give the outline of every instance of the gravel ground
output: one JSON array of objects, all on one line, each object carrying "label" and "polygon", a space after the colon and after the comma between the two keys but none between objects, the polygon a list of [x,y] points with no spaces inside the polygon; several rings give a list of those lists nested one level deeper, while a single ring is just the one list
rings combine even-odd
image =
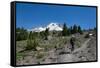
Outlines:
[{"label": "gravel ground", "polygon": [[[81,47],[77,48],[79,47],[75,46],[75,49],[72,53],[71,51],[70,47],[71,49],[70,43],[64,44],[64,47],[59,48],[49,49],[50,50],[46,52],[42,52],[46,54],[41,58],[37,58],[35,55],[39,52],[29,51],[25,51],[24,53],[24,57],[21,58],[17,60],[17,65],[23,65],[36,64],[40,64],[55,63],[59,63],[68,62],[72,62],[87,61],[95,61],[96,59],[96,37],[91,37],[87,39],[84,39],[82,35],[81,38],[79,35],[79,39],[82,44]],[[17,52],[21,50],[22,50],[21,47],[24,48],[20,45],[26,42],[24,42],[20,44],[18,48],[17,46],[18,51]]]}]

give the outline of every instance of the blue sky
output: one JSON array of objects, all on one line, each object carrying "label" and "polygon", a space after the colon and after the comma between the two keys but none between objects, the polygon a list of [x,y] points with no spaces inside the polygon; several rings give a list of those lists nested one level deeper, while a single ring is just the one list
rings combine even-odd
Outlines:
[{"label": "blue sky", "polygon": [[96,8],[91,7],[87,7],[71,6],[65,6],[49,5],[34,4],[22,3],[17,3],[16,6],[16,26],[19,27],[23,27],[27,29],[35,28],[36,27],[45,26],[52,22],[55,22],[60,24],[67,23],[65,24],[69,27],[75,24],[79,25],[83,28],[82,29],[94,28],[96,25]]}]

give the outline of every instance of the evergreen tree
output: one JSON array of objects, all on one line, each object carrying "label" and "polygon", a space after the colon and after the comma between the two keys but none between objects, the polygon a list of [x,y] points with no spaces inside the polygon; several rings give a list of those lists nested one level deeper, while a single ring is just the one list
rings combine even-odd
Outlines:
[{"label": "evergreen tree", "polygon": [[67,35],[70,35],[71,33],[71,28],[68,28],[67,33]]},{"label": "evergreen tree", "polygon": [[39,33],[41,38],[44,39],[45,37],[45,31],[42,31]]},{"label": "evergreen tree", "polygon": [[46,28],[44,35],[45,33],[45,40],[48,40],[49,30],[49,28]]},{"label": "evergreen tree", "polygon": [[78,29],[76,25],[73,26],[73,31],[72,32],[73,34],[78,32]]},{"label": "evergreen tree", "polygon": [[78,31],[81,35],[83,33],[80,26],[78,26]]},{"label": "evergreen tree", "polygon": [[64,23],[62,32],[62,36],[66,36],[67,34],[67,27],[65,23]]}]

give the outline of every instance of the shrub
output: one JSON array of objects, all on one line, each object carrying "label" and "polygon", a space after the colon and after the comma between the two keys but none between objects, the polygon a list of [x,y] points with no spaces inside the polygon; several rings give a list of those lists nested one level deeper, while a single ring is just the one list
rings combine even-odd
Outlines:
[{"label": "shrub", "polygon": [[39,46],[38,42],[35,40],[27,40],[27,46],[25,47],[27,51],[28,50],[33,50],[31,49],[37,50],[36,47]]},{"label": "shrub", "polygon": [[18,60],[23,59],[24,55],[22,53],[18,53],[17,51],[16,56],[17,61]]},{"label": "shrub", "polygon": [[89,38],[89,34],[87,34],[86,33],[85,38]]}]

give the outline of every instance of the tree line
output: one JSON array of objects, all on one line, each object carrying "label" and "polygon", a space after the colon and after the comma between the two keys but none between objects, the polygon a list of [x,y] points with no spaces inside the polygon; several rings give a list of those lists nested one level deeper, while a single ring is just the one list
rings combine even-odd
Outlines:
[{"label": "tree line", "polygon": [[[50,34],[49,28],[45,28],[47,29],[45,31],[37,32],[27,31],[26,29],[22,28],[16,28],[16,41],[25,40],[30,39],[34,39],[38,37],[46,40],[48,39],[48,37]],[[66,25],[66,23],[63,24],[63,29],[60,33],[60,36],[68,36],[72,34],[78,33],[82,34],[83,32],[80,26],[74,25],[68,28]],[[57,32],[56,31],[56,33],[57,33]]]},{"label": "tree line", "polygon": [[23,28],[16,28],[16,40],[18,41],[22,40],[26,40],[28,36],[28,34],[27,30],[22,27]]},{"label": "tree line", "polygon": [[83,32],[80,26],[75,25],[75,24],[69,28],[67,27],[65,23],[64,23],[62,32],[62,36],[66,36],[77,33],[83,34]]}]

